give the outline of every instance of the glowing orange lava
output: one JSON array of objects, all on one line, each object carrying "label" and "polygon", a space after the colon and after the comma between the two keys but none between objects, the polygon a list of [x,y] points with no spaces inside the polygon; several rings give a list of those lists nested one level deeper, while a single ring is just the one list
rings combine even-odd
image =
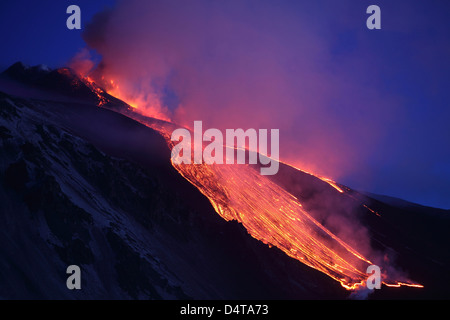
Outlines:
[{"label": "glowing orange lava", "polygon": [[[201,191],[209,200],[217,213],[227,221],[236,220],[244,225],[250,235],[266,244],[277,247],[291,257],[309,266],[326,274],[341,284],[346,290],[354,290],[365,285],[367,268],[372,262],[336,236],[317,221],[306,211],[298,199],[265,176],[260,175],[258,171],[247,165],[232,165],[182,164],[174,166],[179,173]],[[170,140],[171,130],[175,129],[172,124],[150,123],[149,126],[160,132],[167,142],[171,149],[174,143]],[[403,286],[423,287],[418,284],[385,280],[384,284],[393,287]],[[331,179],[319,178],[332,186],[341,193],[345,192]]]},{"label": "glowing orange lava", "polygon": [[[320,271],[337,281],[346,289],[351,290],[357,289],[364,285],[368,276],[366,272],[367,268],[372,262],[339,238],[312,217],[304,208],[299,200],[280,186],[248,165],[189,164],[173,165],[177,171],[207,197],[217,213],[227,221],[236,220],[242,224],[251,236],[266,244],[279,248],[286,254],[310,267]],[[177,127],[174,123],[145,120],[130,113],[126,115],[158,131],[165,139],[171,150],[173,143],[170,139],[171,133]],[[418,287],[424,287],[418,284],[388,280],[383,282],[386,286],[395,287],[403,286]],[[330,179],[316,176],[337,190],[342,196],[346,196],[345,191],[337,183]],[[113,89],[107,93],[123,99],[117,82],[110,80]],[[127,104],[139,109],[139,102],[126,100]],[[365,206],[368,209],[377,214],[376,212]]]},{"label": "glowing orange lava", "polygon": [[137,112],[143,115],[154,118],[167,121],[171,121],[171,120],[167,113],[162,111],[161,108],[157,102],[150,99],[146,96],[141,94],[135,95],[131,95],[119,85],[119,81],[115,79],[111,79],[107,80],[103,75],[102,80],[105,84],[107,93],[125,102],[130,106]]},{"label": "glowing orange lava", "polygon": [[86,77],[83,79],[87,80],[85,82],[88,87],[97,95],[98,99],[98,106],[100,107],[104,106],[107,102],[107,101],[104,95],[107,92],[98,86],[96,84],[90,77]]}]

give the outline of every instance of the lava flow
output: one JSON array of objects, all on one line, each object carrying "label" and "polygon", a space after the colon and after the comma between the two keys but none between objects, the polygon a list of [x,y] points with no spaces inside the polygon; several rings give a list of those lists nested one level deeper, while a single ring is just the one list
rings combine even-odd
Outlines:
[{"label": "lava flow", "polygon": [[98,106],[100,107],[104,106],[107,102],[106,97],[105,99],[104,95],[106,92],[101,88],[89,77],[85,77],[84,79],[86,80],[85,83],[97,96],[98,100]]},{"label": "lava flow", "polygon": [[[275,246],[291,257],[311,267],[324,273],[341,284],[345,288],[351,290],[356,289],[364,285],[368,276],[366,272],[367,268],[372,262],[331,232],[309,214],[298,199],[274,182],[265,176],[260,175],[258,170],[248,165],[202,164],[182,164],[176,165],[172,163],[177,171],[207,197],[217,213],[227,221],[236,220],[242,224],[251,236],[270,246]],[[173,123],[162,121],[155,121],[127,109],[126,115],[158,131],[165,139],[170,149],[172,149],[171,132],[177,127]],[[418,287],[423,287],[415,283],[394,281],[385,274],[383,280],[384,285],[397,287],[403,285]],[[321,177],[317,177],[333,187],[345,196],[345,192],[334,181]]]}]

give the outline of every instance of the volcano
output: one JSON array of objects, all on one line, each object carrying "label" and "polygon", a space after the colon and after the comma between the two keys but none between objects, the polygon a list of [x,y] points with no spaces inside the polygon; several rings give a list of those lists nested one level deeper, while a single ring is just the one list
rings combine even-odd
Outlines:
[{"label": "volcano", "polygon": [[[450,211],[427,207],[393,198],[359,192],[326,178],[280,163],[278,175],[264,177],[258,174],[259,165],[172,165],[170,132],[177,128],[176,124],[139,114],[132,106],[108,93],[103,87],[67,68],[52,70],[44,66],[29,67],[17,62],[0,75],[0,178],[1,216],[3,231],[0,236],[0,298],[7,299],[339,299],[355,297],[363,290],[367,265],[378,264],[383,268],[383,288],[370,293],[368,299],[449,298],[450,253],[445,248],[449,245]],[[72,264],[80,266],[82,273],[82,290],[67,290],[65,269]]]}]

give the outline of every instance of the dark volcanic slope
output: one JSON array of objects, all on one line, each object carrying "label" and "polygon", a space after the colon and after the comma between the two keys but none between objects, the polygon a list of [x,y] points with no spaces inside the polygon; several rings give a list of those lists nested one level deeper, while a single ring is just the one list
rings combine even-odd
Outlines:
[{"label": "dark volcanic slope", "polygon": [[[0,198],[1,204],[0,219],[3,226],[0,236],[0,297],[5,298],[222,298],[234,299],[249,298],[291,299],[296,298],[344,298],[347,294],[338,283],[286,256],[277,249],[268,247],[250,237],[239,224],[226,222],[217,215],[207,200],[172,168],[169,161],[170,151],[161,137],[154,131],[119,114],[91,105],[16,98],[3,93],[0,97]],[[71,291],[66,288],[66,266],[76,264],[82,268],[82,291]]]}]

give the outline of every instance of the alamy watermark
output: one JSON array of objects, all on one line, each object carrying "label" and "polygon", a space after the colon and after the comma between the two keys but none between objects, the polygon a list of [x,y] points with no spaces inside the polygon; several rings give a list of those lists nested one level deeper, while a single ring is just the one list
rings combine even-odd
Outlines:
[{"label": "alamy watermark", "polygon": [[[77,5],[71,5],[66,8],[66,13],[71,15],[66,19],[66,27],[70,30],[77,30],[81,29],[81,8]],[[369,30],[381,29],[381,8],[377,5],[371,5],[366,9],[366,13],[371,15],[366,19],[366,25]]]},{"label": "alamy watermark", "polygon": [[75,290],[73,289],[80,290],[81,288],[81,270],[79,266],[77,265],[71,265],[67,267],[66,272],[66,273],[71,275],[66,279],[66,285],[69,290]]},{"label": "alamy watermark", "polygon": [[369,276],[366,281],[366,285],[368,289],[381,289],[381,270],[379,266],[375,265],[371,265],[367,268],[366,272]]},{"label": "alamy watermark", "polygon": [[80,30],[81,28],[81,10],[79,6],[77,5],[71,5],[67,7],[66,12],[66,13],[71,15],[66,19],[66,26],[69,30],[73,30],[75,29]]},{"label": "alamy watermark", "polygon": [[[269,130],[265,129],[258,130],[250,128],[245,131],[242,129],[225,129],[225,138],[219,129],[211,128],[203,132],[202,121],[194,121],[193,139],[190,130],[183,128],[177,129],[172,132],[171,139],[174,142],[178,142],[172,149],[171,159],[174,164],[228,164],[245,164],[248,157],[248,164],[255,164],[259,163],[266,166],[261,166],[260,171],[261,175],[273,175],[277,173],[279,168],[279,129],[270,129],[270,143],[268,141]],[[268,153],[269,144],[270,146],[270,156]],[[204,142],[210,142],[205,147]],[[237,158],[235,162],[235,153]]]}]

